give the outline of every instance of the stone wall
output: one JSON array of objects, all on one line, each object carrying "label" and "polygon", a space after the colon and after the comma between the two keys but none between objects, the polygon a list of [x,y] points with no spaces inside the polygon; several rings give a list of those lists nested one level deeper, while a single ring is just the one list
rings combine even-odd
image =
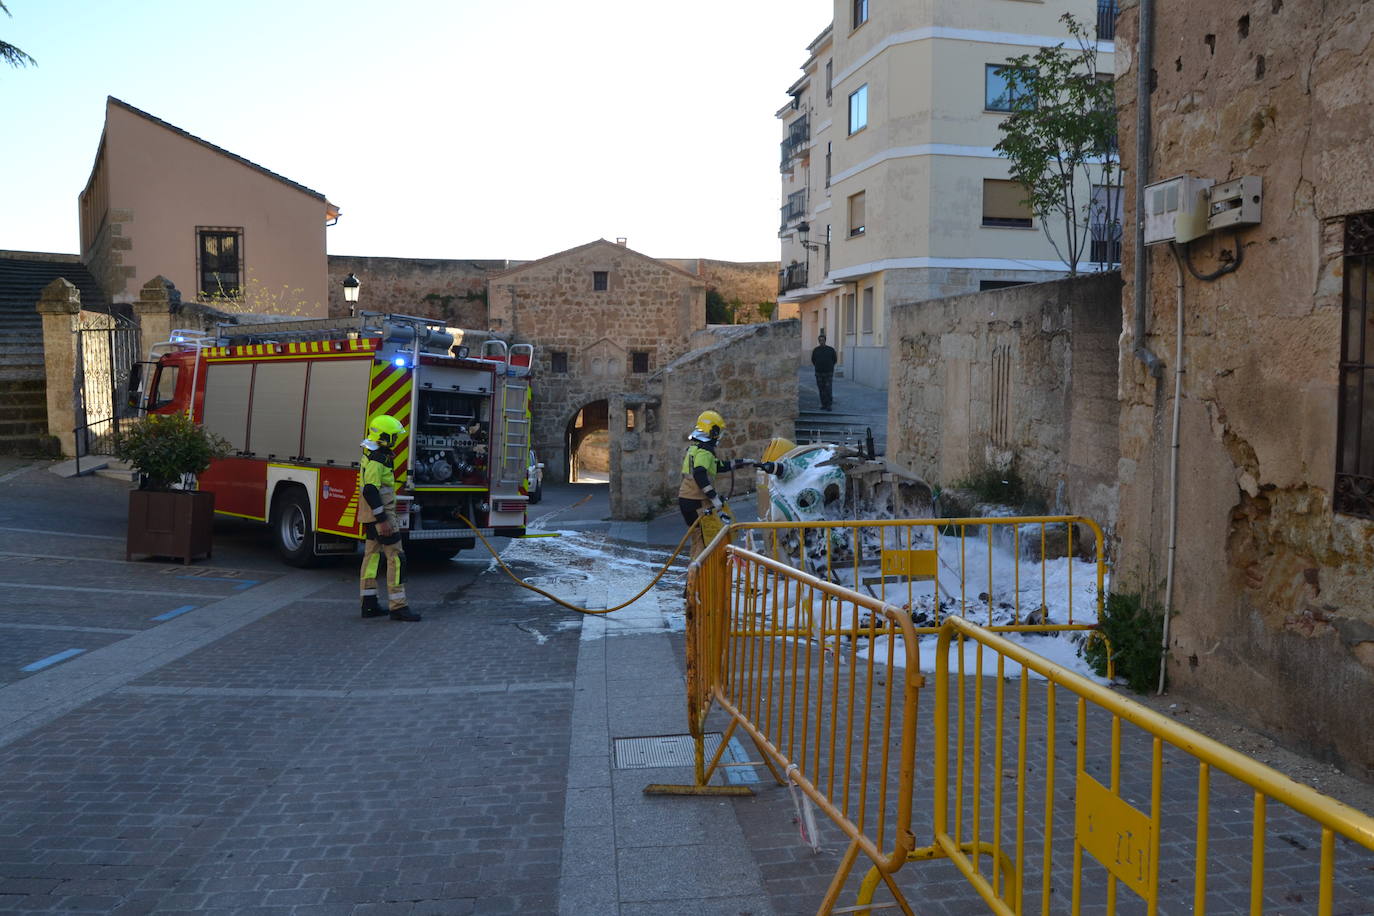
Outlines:
[{"label": "stone wall", "polygon": [[779,262],[733,262],[698,258],[694,259],[663,259],[668,263],[699,276],[707,289],[719,292],[727,302],[738,300],[748,306],[755,306],[761,302],[776,302]]},{"label": "stone wall", "polygon": [[[1368,779],[1374,772],[1374,522],[1333,511],[1343,290],[1342,229],[1344,216],[1374,210],[1374,174],[1368,167],[1374,103],[1374,20],[1362,0],[1289,0],[1271,3],[1158,1],[1150,176],[1192,175],[1222,181],[1251,174],[1263,178],[1263,218],[1260,225],[1194,240],[1185,250],[1199,274],[1216,270],[1227,255],[1244,255],[1240,268],[1209,283],[1183,273],[1183,344],[1176,561],[1168,671],[1174,690],[1224,703],[1249,723]],[[1165,246],[1134,252],[1127,240],[1121,357],[1121,492],[1115,589],[1144,593],[1162,602],[1170,540],[1170,463],[1179,271]],[[1134,171],[1137,72],[1133,55],[1118,53],[1117,100],[1122,104],[1120,146],[1128,176]],[[1133,338],[1134,259],[1147,257],[1146,338]],[[1116,48],[1135,47],[1138,9],[1128,1],[1119,19]],[[1154,378],[1131,352],[1142,344],[1164,360],[1164,372]],[[1372,428],[1374,416],[1368,404],[1349,418]],[[1134,225],[1132,194],[1123,223]]]},{"label": "stone wall", "polygon": [[390,312],[443,319],[452,326],[482,330],[487,330],[486,281],[488,273],[507,269],[509,262],[501,260],[429,259],[349,256],[331,255],[328,259],[329,315],[348,315],[348,307],[343,298],[342,282],[351,272],[361,281],[359,307],[365,311]]},{"label": "stone wall", "polygon": [[128,303],[134,300],[137,291],[129,288],[131,279],[135,276],[137,269],[130,259],[133,257],[133,242],[131,237],[125,234],[125,226],[133,222],[134,216],[132,209],[115,208],[107,211],[94,236],[92,247],[83,254],[87,268],[111,303]]},{"label": "stone wall", "polygon": [[889,378],[888,457],[932,482],[947,486],[982,469],[1013,467],[1045,500],[1052,511],[1085,515],[1110,528],[1115,516],[1118,418],[1116,406],[1117,341],[1120,331],[1120,276],[1108,273],[902,305],[892,311],[890,330],[893,351]]},{"label": "stone wall", "polygon": [[[798,402],[796,353],[799,346],[800,322],[792,320],[739,327],[710,346],[687,354],[656,373],[640,396],[618,395],[611,400],[611,515],[623,519],[642,518],[675,506],[686,440],[701,410],[716,409],[728,422],[719,453],[722,457],[759,459],[770,438],[793,436]],[[754,473],[746,470],[735,474],[737,493],[753,488]],[[625,432],[626,407],[636,410],[636,429]],[[728,481],[721,484],[728,493]]]}]

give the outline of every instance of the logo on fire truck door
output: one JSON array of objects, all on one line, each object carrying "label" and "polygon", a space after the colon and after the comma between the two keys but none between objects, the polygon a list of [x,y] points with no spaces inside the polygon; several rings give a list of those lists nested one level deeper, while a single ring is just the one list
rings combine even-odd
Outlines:
[{"label": "logo on fire truck door", "polygon": [[361,529],[357,519],[359,492],[357,468],[323,468],[320,472],[320,498],[317,504],[316,530],[330,533],[361,536]]}]

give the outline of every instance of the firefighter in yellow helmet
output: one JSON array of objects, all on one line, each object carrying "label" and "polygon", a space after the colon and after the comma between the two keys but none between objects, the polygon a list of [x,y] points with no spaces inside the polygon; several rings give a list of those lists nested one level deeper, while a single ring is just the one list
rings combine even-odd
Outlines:
[{"label": "firefighter in yellow helmet", "polygon": [[[722,522],[729,524],[732,519],[726,506],[713,485],[718,472],[751,466],[756,463],[745,459],[724,460],[717,457],[715,452],[726,425],[722,416],[714,410],[706,410],[698,416],[693,430],[688,437],[688,445],[682,467],[682,480],[679,490],[679,508],[686,524],[691,526],[699,516],[715,512]],[[694,555],[699,554],[706,546],[699,526],[691,531]]]},{"label": "firefighter in yellow helmet", "polygon": [[405,559],[401,543],[400,523],[396,507],[395,448],[405,431],[403,424],[391,415],[378,415],[372,419],[365,439],[361,443],[363,454],[359,476],[360,488],[359,513],[366,535],[365,547],[360,574],[361,616],[365,618],[377,617],[385,613],[378,602],[377,574],[382,558],[386,559],[390,619],[400,621],[419,621],[422,617],[409,609],[404,589]]}]

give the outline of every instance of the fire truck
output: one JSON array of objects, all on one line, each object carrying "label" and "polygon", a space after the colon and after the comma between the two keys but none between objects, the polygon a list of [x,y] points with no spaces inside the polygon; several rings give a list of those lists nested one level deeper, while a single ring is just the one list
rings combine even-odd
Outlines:
[{"label": "fire truck", "polygon": [[448,328],[429,320],[401,315],[362,313],[354,317],[219,326],[215,332],[173,331],[171,340],[155,345],[140,377],[138,404],[146,414],[185,413],[229,442],[232,452],[197,477],[196,488],[215,493],[215,513],[266,524],[284,561],[302,567],[325,555],[354,552],[364,536],[358,517],[361,446],[369,420],[380,413],[395,416],[408,430],[396,449],[399,521],[411,555],[445,558],[475,545],[473,526],[485,537],[516,537],[525,534],[530,445],[532,344],[509,344],[485,333]]}]

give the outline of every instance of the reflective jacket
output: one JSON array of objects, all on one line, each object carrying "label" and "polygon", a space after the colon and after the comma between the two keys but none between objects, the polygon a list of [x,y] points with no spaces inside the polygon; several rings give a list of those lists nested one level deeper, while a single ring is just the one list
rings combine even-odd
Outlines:
[{"label": "reflective jacket", "polygon": [[364,449],[359,476],[360,491],[359,520],[365,523],[374,523],[387,519],[396,524],[394,516],[396,511],[396,480],[393,467],[395,455],[384,449],[370,450]]}]

